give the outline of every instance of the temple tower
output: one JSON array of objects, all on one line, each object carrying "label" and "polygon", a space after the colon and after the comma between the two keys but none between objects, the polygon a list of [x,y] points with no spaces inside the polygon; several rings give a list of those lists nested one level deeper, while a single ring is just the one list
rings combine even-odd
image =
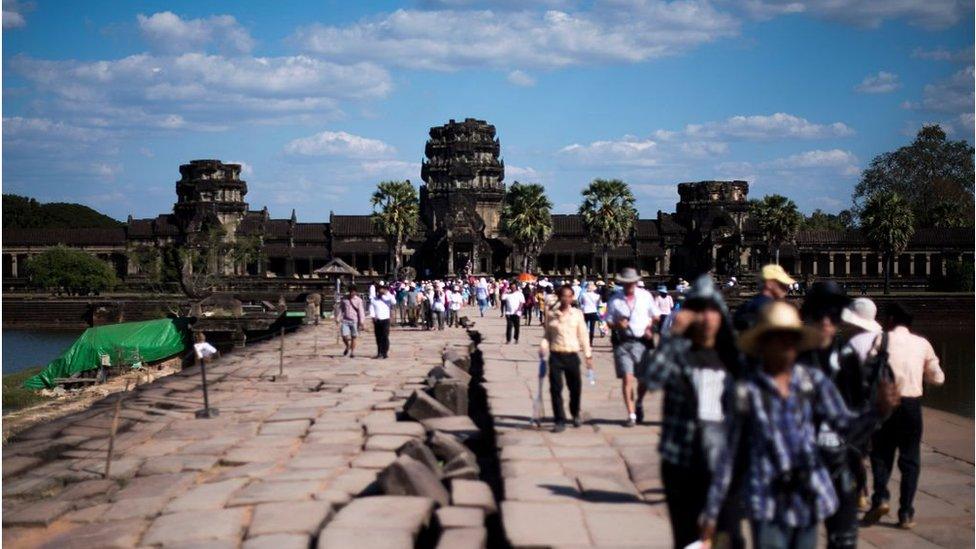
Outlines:
[{"label": "temple tower", "polygon": [[445,125],[430,128],[421,175],[425,184],[420,187],[421,213],[428,232],[428,243],[439,271],[451,275],[467,270],[474,273],[491,272],[498,257],[494,252],[504,248],[497,241],[502,202],[505,194],[504,175],[504,162],[499,158],[500,146],[495,127],[482,120],[468,118],[459,123],[452,119]]},{"label": "temple tower", "polygon": [[222,226],[229,238],[233,238],[238,225],[248,210],[248,205],[244,200],[247,190],[246,182],[240,179],[241,164],[225,164],[218,160],[207,160],[194,160],[180,166],[181,179],[176,182],[177,202],[174,206],[175,218],[183,234],[189,237],[217,224]]},{"label": "temple tower", "polygon": [[687,230],[682,262],[686,271],[698,273],[711,271],[723,275],[738,275],[741,267],[748,259],[748,252],[743,245],[743,229],[749,214],[748,185],[746,181],[737,180],[733,181],[706,181],[682,183],[678,184],[679,201],[676,207],[675,220]]}]

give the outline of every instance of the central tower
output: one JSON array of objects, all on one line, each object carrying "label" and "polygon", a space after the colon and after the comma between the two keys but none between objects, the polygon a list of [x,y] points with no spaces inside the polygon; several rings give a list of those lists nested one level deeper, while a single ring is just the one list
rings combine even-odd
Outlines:
[{"label": "central tower", "polygon": [[445,125],[430,128],[421,175],[424,182],[420,189],[421,213],[429,236],[427,242],[438,270],[446,274],[491,272],[498,259],[496,252],[505,248],[498,240],[498,228],[505,191],[504,178],[504,163],[500,158],[500,146],[494,126],[482,120],[468,118],[461,122],[451,120]]}]

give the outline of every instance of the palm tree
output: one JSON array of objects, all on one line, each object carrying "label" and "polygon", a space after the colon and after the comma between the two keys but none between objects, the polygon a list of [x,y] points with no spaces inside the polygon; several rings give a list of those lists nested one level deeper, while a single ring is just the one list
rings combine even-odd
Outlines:
[{"label": "palm tree", "polygon": [[869,197],[861,213],[861,228],[869,241],[882,256],[884,275],[884,292],[887,296],[890,292],[890,274],[894,257],[906,248],[914,233],[915,218],[911,206],[900,194],[892,191],[878,191]]},{"label": "palm tree", "polygon": [[590,239],[602,252],[602,269],[604,277],[608,277],[608,257],[610,249],[623,245],[631,235],[637,218],[637,212],[635,208],[635,198],[627,183],[616,179],[610,180],[594,179],[582,193],[584,200],[579,209],[579,214]]},{"label": "palm tree", "polygon": [[502,208],[500,229],[503,234],[510,238],[523,256],[522,272],[529,272],[533,268],[545,242],[550,238],[553,229],[551,215],[552,203],[546,195],[544,187],[539,184],[522,184],[516,181],[509,189]]},{"label": "palm tree", "polygon": [[378,184],[377,189],[372,195],[371,204],[373,208],[372,221],[388,242],[391,250],[391,256],[394,262],[394,273],[399,272],[402,262],[403,248],[407,238],[411,235],[418,225],[419,221],[419,205],[417,192],[409,180],[403,181],[385,181]]},{"label": "palm tree", "polygon": [[752,202],[750,215],[756,221],[763,233],[769,247],[774,252],[775,264],[779,264],[780,249],[783,243],[793,242],[804,218],[793,201],[781,195],[775,194],[765,196],[760,200]]}]

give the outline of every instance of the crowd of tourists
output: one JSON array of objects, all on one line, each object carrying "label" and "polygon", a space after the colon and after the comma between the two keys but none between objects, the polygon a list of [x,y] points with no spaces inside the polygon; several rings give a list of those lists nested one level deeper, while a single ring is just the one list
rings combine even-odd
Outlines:
[{"label": "crowd of tourists", "polygon": [[[351,286],[335,308],[346,355],[355,356],[356,337],[371,318],[379,359],[388,357],[390,323],[431,331],[465,325],[462,306],[476,307],[479,317],[495,313],[506,319],[505,344],[519,344],[521,325],[542,325],[540,378],[548,378],[555,432],[582,425],[581,404],[584,365],[592,384],[594,337],[609,337],[627,427],[643,423],[646,392],[663,390],[662,429],[660,438],[661,472],[675,546],[746,547],[741,526],[745,519],[752,524],[753,546],[765,548],[815,548],[818,525],[824,523],[829,548],[857,547],[858,526],[874,524],[890,511],[888,483],[896,457],[901,475],[898,524],[902,529],[915,526],[913,502],[919,476],[922,423],[920,400],[924,383],[940,385],[945,378],[930,342],[911,332],[913,316],[898,303],[887,307],[879,323],[877,305],[867,297],[850,298],[843,287],[829,281],[814,282],[804,293],[799,308],[791,302],[798,283],[776,264],[762,268],[758,294],[730,312],[723,293],[738,283],[716,285],[707,274],[690,283],[680,279],[672,292],[664,285],[649,291],[634,268],[624,269],[611,280],[498,280],[476,277],[371,285],[365,300]],[[873,493],[868,500],[867,462],[873,477]],[[569,392],[568,417],[562,393]]]}]

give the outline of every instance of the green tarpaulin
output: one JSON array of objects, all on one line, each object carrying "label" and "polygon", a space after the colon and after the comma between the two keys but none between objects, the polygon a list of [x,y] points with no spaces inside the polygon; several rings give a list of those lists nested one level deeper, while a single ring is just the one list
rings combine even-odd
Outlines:
[{"label": "green tarpaulin", "polygon": [[89,328],[60,356],[49,364],[42,372],[24,382],[24,387],[30,389],[53,388],[55,378],[66,378],[76,373],[99,368],[102,354],[108,356],[111,364],[116,367],[121,356],[124,364],[132,364],[135,360],[154,361],[180,353],[186,349],[188,344],[186,324],[184,320],[163,319],[147,321],[122,323]]}]

